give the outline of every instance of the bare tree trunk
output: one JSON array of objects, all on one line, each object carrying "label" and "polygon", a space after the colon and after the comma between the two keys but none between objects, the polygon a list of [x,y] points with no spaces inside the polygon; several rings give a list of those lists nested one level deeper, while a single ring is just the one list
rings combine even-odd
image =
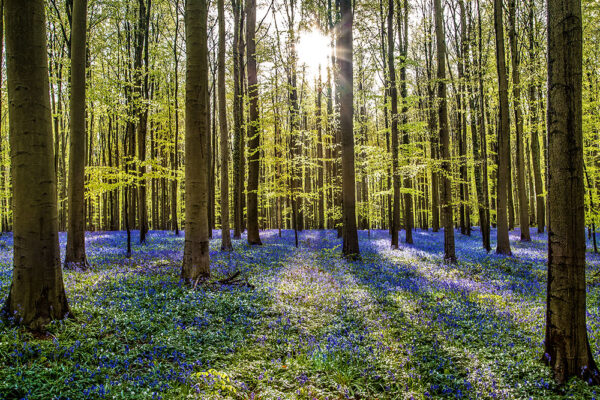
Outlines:
[{"label": "bare tree trunk", "polygon": [[548,28],[548,162],[549,166],[548,187],[548,203],[550,218],[548,239],[548,281],[545,349],[544,359],[552,367],[555,379],[562,384],[575,375],[595,384],[600,383],[599,372],[591,352],[586,329],[586,261],[584,181],[583,169],[582,98],[582,25],[580,0],[548,0],[547,24]]},{"label": "bare tree trunk", "polygon": [[445,81],[446,77],[445,67],[446,55],[446,47],[443,20],[443,9],[440,0],[434,0],[435,24],[437,51],[437,59],[438,65],[437,73],[438,83],[439,117],[439,132],[441,152],[442,170],[442,217],[444,229],[444,257],[447,262],[456,262],[453,220],[452,189],[451,185],[450,144],[450,137],[448,127],[448,118],[446,94],[446,85]]},{"label": "bare tree trunk", "polygon": [[249,122],[247,130],[248,140],[248,173],[247,196],[247,226],[248,230],[247,237],[249,245],[261,245],[262,243],[259,235],[258,216],[258,191],[260,159],[260,127],[258,103],[258,90],[255,35],[256,23],[256,0],[246,0],[247,21],[246,26],[247,62],[248,96],[249,94]]},{"label": "bare tree trunk", "polygon": [[41,330],[52,320],[65,318],[70,312],[64,288],[60,260],[58,231],[57,193],[50,105],[44,2],[40,0],[5,0],[7,64],[11,163],[13,190],[14,263],[12,281],[5,307],[6,313],[31,330]]},{"label": "bare tree trunk", "polygon": [[218,46],[218,85],[217,89],[218,99],[219,125],[220,134],[221,178],[221,191],[220,195],[222,240],[221,245],[221,250],[226,251],[231,251],[232,247],[230,235],[229,218],[229,173],[228,169],[229,159],[229,145],[228,140],[229,134],[227,125],[226,104],[225,59],[225,21],[224,0],[217,0],[218,12],[218,27],[219,33]]},{"label": "bare tree trunk", "polygon": [[388,27],[387,33],[388,47],[388,89],[390,97],[391,107],[391,142],[392,164],[393,198],[393,204],[391,232],[391,247],[396,250],[399,246],[399,242],[398,233],[400,221],[400,179],[398,153],[399,142],[398,131],[398,105],[396,79],[394,49],[394,29],[393,31],[394,0],[389,0],[387,21]]},{"label": "bare tree trunk", "polygon": [[502,0],[494,0],[494,20],[496,47],[496,59],[498,75],[500,114],[498,130],[498,172],[497,195],[497,247],[496,252],[500,254],[510,255],[511,253],[508,230],[509,228],[507,217],[507,207],[508,181],[510,177],[510,134],[508,100],[508,85],[505,61],[504,38],[504,31],[502,11]]},{"label": "bare tree trunk", "polygon": [[355,179],[353,113],[353,35],[352,29],[353,25],[353,13],[351,0],[340,0],[340,7],[341,17],[339,34],[337,40],[337,60],[339,69],[340,109],[340,127],[342,143],[342,182],[343,204],[343,254],[348,257],[359,257],[359,246],[357,230],[355,207]]},{"label": "bare tree trunk", "polygon": [[243,16],[241,0],[232,0],[232,5],[234,13],[233,61],[234,65],[233,71],[234,89],[233,114],[234,126],[233,165],[234,181],[234,228],[233,239],[241,239],[242,228],[243,208],[242,204],[243,192],[243,170],[242,166],[243,152],[242,148],[243,136],[242,132],[243,114],[243,90],[242,86],[243,64],[240,60],[242,59],[243,45],[243,40],[241,40],[241,34],[243,26]]},{"label": "bare tree trunk", "polygon": [[525,166],[523,132],[523,120],[521,106],[521,97],[518,48],[516,29],[516,9],[515,0],[508,0],[509,18],[509,39],[511,54],[511,59],[513,90],[513,105],[515,117],[517,157],[517,184],[519,203],[519,220],[521,235],[521,241],[530,241],[528,203],[525,179]]},{"label": "bare tree trunk", "polygon": [[186,108],[185,177],[186,181],[185,200],[185,243],[181,278],[189,284],[210,277],[209,241],[208,232],[208,186],[206,170],[207,166],[207,141],[210,135],[210,129],[206,113],[207,108],[208,78],[207,13],[208,4],[206,0],[187,0],[185,10],[186,42]]},{"label": "bare tree trunk", "polygon": [[86,148],[85,94],[86,82],[86,35],[87,13],[87,0],[75,0],[73,4],[71,43],[71,84],[70,117],[71,128],[70,136],[69,193],[67,247],[66,245],[65,267],[80,269],[84,270],[88,268],[85,249],[85,202],[84,195]]},{"label": "bare tree trunk", "polygon": [[325,198],[324,177],[325,163],[323,159],[323,147],[322,124],[322,91],[321,72],[321,68],[319,65],[319,74],[317,86],[316,106],[316,110],[315,114],[316,118],[316,126],[318,141],[317,145],[318,171],[318,189],[319,193],[318,202],[318,229],[325,229]]},{"label": "bare tree trunk", "polygon": [[173,175],[171,181],[171,229],[174,230],[175,235],[179,236],[178,211],[178,184],[177,175],[178,169],[179,139],[179,109],[178,96],[179,92],[178,71],[179,59],[177,47],[177,40],[179,28],[179,0],[175,0],[175,39],[173,45],[173,51],[175,64],[174,71],[174,94],[175,116],[174,148],[171,154],[171,167]]}]

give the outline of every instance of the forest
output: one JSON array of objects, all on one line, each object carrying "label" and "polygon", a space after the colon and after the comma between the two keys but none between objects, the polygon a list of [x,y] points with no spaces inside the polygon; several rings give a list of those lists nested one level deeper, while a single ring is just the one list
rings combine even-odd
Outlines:
[{"label": "forest", "polygon": [[600,2],[593,0],[0,0],[0,399],[600,399],[600,253]]}]

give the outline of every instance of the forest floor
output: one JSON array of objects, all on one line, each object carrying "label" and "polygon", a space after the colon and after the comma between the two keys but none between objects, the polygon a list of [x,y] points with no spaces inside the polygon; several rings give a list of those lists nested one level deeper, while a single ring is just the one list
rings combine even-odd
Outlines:
[{"label": "forest floor", "polygon": [[[389,235],[383,231],[360,232],[361,260],[349,262],[340,257],[340,242],[334,231],[307,231],[300,233],[300,248],[295,249],[292,231],[284,231],[281,239],[274,230],[260,232],[264,246],[248,247],[245,241],[234,241],[234,253],[220,252],[219,232],[211,243],[213,282],[239,271],[254,287],[205,283],[191,290],[178,282],[184,239],[169,232],[150,232],[146,245],[134,245],[132,259],[124,258],[125,233],[96,232],[87,234],[88,257],[92,267],[89,272],[64,271],[67,296],[76,319],[51,324],[49,339],[37,338],[5,323],[0,323],[0,399],[94,398],[127,399],[162,398],[319,399],[528,398],[591,398],[600,396],[600,391],[576,379],[560,389],[552,382],[549,370],[542,364],[546,276],[546,235],[534,235],[531,243],[519,243],[517,231],[510,233],[514,256],[505,257],[483,251],[477,229],[470,238],[456,233],[458,264],[443,264],[443,234],[415,230],[414,245],[402,245],[399,250],[389,250]],[[588,326],[593,354],[600,361],[600,257],[588,253]],[[12,236],[0,237],[0,302],[6,298],[11,278]],[[61,247],[64,253],[65,236],[61,233]]]}]

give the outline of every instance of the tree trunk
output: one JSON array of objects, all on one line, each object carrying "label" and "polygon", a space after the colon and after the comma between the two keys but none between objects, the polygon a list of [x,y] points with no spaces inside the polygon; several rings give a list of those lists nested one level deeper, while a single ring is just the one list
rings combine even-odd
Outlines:
[{"label": "tree trunk", "polygon": [[229,145],[228,140],[229,134],[227,124],[226,106],[225,57],[225,21],[224,0],[218,0],[217,4],[218,8],[218,28],[219,32],[218,47],[218,85],[217,89],[218,99],[219,125],[220,132],[221,182],[220,195],[222,240],[221,245],[221,250],[226,251],[232,250],[229,222],[229,173],[228,169],[229,157]]},{"label": "tree trunk", "polygon": [[400,181],[398,151],[399,144],[398,129],[398,105],[396,79],[394,49],[394,32],[393,28],[394,0],[389,0],[387,21],[388,27],[387,31],[388,49],[388,89],[390,97],[391,107],[390,115],[391,119],[391,143],[392,165],[393,199],[393,205],[391,231],[391,247],[396,250],[399,246],[399,240],[398,235],[400,220]]},{"label": "tree trunk", "polygon": [[234,67],[233,70],[234,92],[233,109],[234,133],[233,160],[234,186],[234,228],[233,239],[241,239],[242,228],[243,208],[242,204],[243,190],[242,162],[243,154],[242,146],[243,138],[242,132],[243,114],[243,90],[242,86],[243,64],[240,60],[242,59],[243,43],[241,39],[241,35],[243,24],[243,15],[241,3],[242,0],[232,0],[232,5],[234,13],[233,58]]},{"label": "tree trunk", "polygon": [[12,282],[4,310],[20,324],[32,330],[41,330],[52,320],[65,318],[70,312],[64,288],[60,260],[58,231],[57,193],[50,105],[44,2],[40,0],[6,0],[5,5],[6,36],[10,139],[13,192],[14,261]]},{"label": "tree trunk", "polygon": [[86,147],[85,142],[86,137],[85,104],[86,72],[86,34],[87,12],[87,0],[75,0],[73,4],[71,43],[71,70],[70,128],[69,181],[68,229],[65,262],[65,267],[86,270],[88,266],[85,249],[85,211],[84,207],[85,201],[84,196]]},{"label": "tree trunk", "polygon": [[548,276],[546,330],[544,359],[552,367],[556,381],[563,384],[572,376],[577,376],[596,384],[600,383],[599,373],[591,352],[586,329],[586,254],[584,199],[582,107],[582,21],[580,0],[548,0],[547,24],[548,28],[548,162],[549,166],[548,187],[548,203],[550,218],[548,240]]},{"label": "tree trunk", "polygon": [[208,188],[207,175],[205,169],[207,165],[207,141],[210,134],[210,129],[206,113],[207,108],[208,78],[207,13],[208,3],[204,0],[187,0],[185,10],[186,42],[186,81],[185,170],[185,242],[181,278],[189,284],[193,283],[198,280],[208,278],[210,273],[208,226]]},{"label": "tree trunk", "polygon": [[247,23],[246,21],[247,67],[248,90],[249,102],[249,122],[247,130],[248,140],[248,172],[247,195],[247,237],[249,245],[261,245],[262,243],[259,235],[258,214],[258,191],[260,159],[260,127],[258,103],[258,90],[256,52],[255,34],[256,26],[256,0],[246,0]]},{"label": "tree trunk", "polygon": [[496,252],[500,254],[511,255],[509,237],[509,226],[507,218],[507,205],[508,183],[510,176],[510,134],[508,100],[508,85],[505,61],[504,38],[504,31],[502,9],[502,0],[494,0],[494,19],[496,50],[496,57],[499,91],[499,103],[500,110],[498,131],[498,162],[497,203],[497,247]]},{"label": "tree trunk", "polygon": [[443,16],[443,10],[440,0],[434,0],[435,24],[437,52],[437,67],[438,89],[439,111],[438,115],[439,123],[439,132],[442,168],[442,191],[441,195],[442,205],[442,217],[444,229],[444,259],[449,262],[456,262],[453,220],[452,189],[451,184],[450,137],[448,127],[448,116],[446,94],[446,85],[445,81],[446,77],[445,67],[446,55],[446,46],[444,33]]},{"label": "tree trunk", "polygon": [[517,156],[517,184],[519,203],[519,220],[521,235],[521,241],[530,241],[528,201],[525,179],[525,166],[523,132],[523,120],[521,108],[521,96],[518,47],[516,29],[516,9],[515,0],[508,0],[509,18],[509,39],[511,54],[511,59],[513,90],[513,104],[515,119]]},{"label": "tree trunk", "polygon": [[336,44],[338,68],[339,68],[340,128],[342,143],[342,175],[343,209],[343,254],[348,257],[359,257],[359,247],[356,220],[355,205],[355,179],[353,113],[353,35],[352,29],[353,25],[353,13],[351,0],[340,0],[340,10],[341,14],[340,29]]}]

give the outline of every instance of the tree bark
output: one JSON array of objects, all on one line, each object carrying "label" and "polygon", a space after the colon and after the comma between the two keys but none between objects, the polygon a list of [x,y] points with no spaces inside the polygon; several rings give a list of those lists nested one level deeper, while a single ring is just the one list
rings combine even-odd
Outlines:
[{"label": "tree bark", "polygon": [[498,132],[498,162],[497,203],[497,244],[496,253],[501,254],[510,255],[511,253],[508,230],[507,207],[508,181],[510,177],[510,134],[508,100],[508,85],[505,61],[504,38],[504,31],[502,9],[502,0],[494,0],[494,21],[496,48],[496,60],[498,77],[500,110]]},{"label": "tree bark", "polygon": [[548,277],[545,352],[544,359],[551,367],[558,383],[565,383],[571,376],[577,376],[596,384],[600,383],[599,374],[591,352],[586,329],[586,298],[585,259],[586,247],[585,232],[582,113],[582,25],[580,0],[547,0],[548,50],[548,110],[547,115],[549,171],[548,182],[548,203],[550,218],[548,238]]},{"label": "tree bark", "polygon": [[74,0],[72,19],[71,48],[71,85],[70,116],[71,130],[70,135],[68,217],[68,226],[66,252],[64,261],[65,267],[84,270],[88,268],[85,249],[85,201],[84,196],[85,186],[86,135],[85,107],[86,73],[86,35],[87,13],[87,0]]},{"label": "tree bark", "polygon": [[220,168],[221,176],[220,200],[221,212],[221,228],[222,234],[221,251],[232,251],[229,222],[229,154],[229,134],[227,125],[226,104],[225,59],[225,21],[224,0],[217,0],[218,14],[218,29],[219,33],[218,46],[218,81],[217,86],[220,139],[220,150],[221,164]]},{"label": "tree bark", "polygon": [[445,70],[446,54],[446,47],[443,20],[443,9],[440,0],[434,0],[435,24],[437,52],[437,62],[438,94],[439,108],[438,113],[440,146],[441,150],[442,188],[441,198],[442,202],[442,217],[444,229],[444,259],[448,262],[456,262],[453,218],[452,191],[451,183],[450,146],[450,137],[448,127],[448,117],[446,93],[446,74]]},{"label": "tree bark", "polygon": [[187,0],[185,10],[186,42],[186,81],[185,170],[186,189],[185,194],[185,242],[181,278],[189,284],[193,283],[198,280],[208,278],[210,274],[208,224],[208,185],[206,172],[208,151],[207,143],[210,133],[206,112],[207,108],[208,78],[207,13],[208,4],[206,0]]},{"label": "tree bark", "polygon": [[247,196],[247,240],[250,245],[261,245],[262,243],[259,235],[258,214],[258,195],[260,156],[260,127],[258,103],[258,90],[257,71],[255,35],[256,25],[256,0],[246,0],[246,4],[247,20],[246,24],[247,66],[248,91],[249,99],[249,122],[247,130],[248,140],[248,173]]},{"label": "tree bark", "polygon": [[509,41],[511,53],[511,59],[513,90],[513,106],[515,118],[517,156],[517,184],[519,203],[519,220],[521,235],[521,241],[531,241],[529,227],[529,211],[527,193],[525,179],[525,163],[524,152],[523,129],[523,120],[521,106],[521,96],[518,46],[516,28],[516,9],[515,0],[508,0],[509,18]]},{"label": "tree bark", "polygon": [[391,143],[392,165],[393,199],[393,205],[391,231],[391,247],[398,250],[399,244],[399,239],[398,235],[400,220],[400,179],[398,153],[399,144],[398,129],[398,105],[396,79],[394,49],[394,31],[393,26],[394,4],[395,0],[388,0],[388,12],[387,21],[388,27],[387,31],[388,49],[388,89],[390,97],[391,107],[390,113],[391,121]]},{"label": "tree bark", "polygon": [[50,321],[65,318],[70,312],[64,288],[60,260],[58,232],[57,192],[50,105],[44,2],[40,0],[5,0],[6,50],[12,180],[13,184],[13,222],[14,254],[13,278],[4,310],[20,324],[32,330],[42,330]]},{"label": "tree bark", "polygon": [[339,34],[337,40],[337,58],[339,71],[340,125],[342,144],[342,169],[343,223],[343,254],[348,257],[354,258],[359,256],[359,246],[356,219],[355,205],[356,201],[355,194],[354,136],[353,127],[353,53],[353,13],[351,0],[340,0],[340,7],[341,17]]}]

